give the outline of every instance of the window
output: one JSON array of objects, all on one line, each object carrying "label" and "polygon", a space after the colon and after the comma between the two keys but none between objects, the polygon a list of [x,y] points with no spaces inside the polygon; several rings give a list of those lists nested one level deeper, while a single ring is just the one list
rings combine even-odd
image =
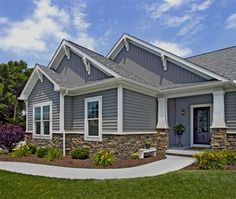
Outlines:
[{"label": "window", "polygon": [[46,103],[34,105],[34,134],[37,136],[50,136],[51,128],[51,102],[47,102],[49,103]]},{"label": "window", "polygon": [[101,138],[101,124],[102,120],[101,116],[102,104],[102,97],[100,96],[98,97],[86,98],[85,101],[85,137],[86,139],[95,140],[100,140]]}]

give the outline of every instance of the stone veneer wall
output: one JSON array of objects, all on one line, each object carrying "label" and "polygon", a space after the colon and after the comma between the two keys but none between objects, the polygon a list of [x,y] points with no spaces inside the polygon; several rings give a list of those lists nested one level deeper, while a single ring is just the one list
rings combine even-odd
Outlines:
[{"label": "stone veneer wall", "polygon": [[[103,135],[103,139],[102,142],[96,141],[88,141],[84,140],[84,134],[66,134],[66,150],[69,154],[73,149],[83,147],[88,147],[90,152],[90,157],[95,153],[103,149],[108,149],[114,152],[116,159],[129,159],[131,156],[131,154],[141,148],[144,148],[144,140],[150,140],[153,144],[152,146],[157,148],[157,155],[164,155],[166,150],[168,146],[168,137],[166,131],[159,131],[156,133],[150,134],[116,135]],[[41,147],[44,146],[56,147],[62,149],[62,145],[63,141],[62,138],[62,134],[53,134],[52,139],[33,139],[31,134],[26,134],[25,138],[28,143],[31,143]]]},{"label": "stone veneer wall", "polygon": [[227,149],[232,150],[236,150],[236,134],[227,134],[227,144],[226,145]]}]

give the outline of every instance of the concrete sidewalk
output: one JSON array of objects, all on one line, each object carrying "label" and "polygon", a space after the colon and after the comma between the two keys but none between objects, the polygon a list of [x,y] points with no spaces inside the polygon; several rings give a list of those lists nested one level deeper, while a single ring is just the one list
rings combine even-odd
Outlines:
[{"label": "concrete sidewalk", "polygon": [[167,156],[166,159],[147,164],[140,166],[128,168],[116,169],[96,169],[74,168],[52,166],[37,164],[26,163],[12,162],[8,162],[0,161],[0,170],[4,170],[18,173],[49,177],[71,179],[116,179],[135,178],[140,177],[155,176],[159,175],[178,170],[187,166],[194,162],[194,158],[187,157],[173,156]]}]

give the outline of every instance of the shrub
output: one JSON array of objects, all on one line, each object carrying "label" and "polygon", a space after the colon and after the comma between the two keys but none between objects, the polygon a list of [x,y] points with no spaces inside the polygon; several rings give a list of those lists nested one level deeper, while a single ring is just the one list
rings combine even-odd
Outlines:
[{"label": "shrub", "polygon": [[197,160],[196,164],[199,169],[210,170],[220,169],[224,169],[227,162],[226,163],[226,159],[222,153],[222,152],[215,151],[211,150],[207,150],[193,156],[197,159]]},{"label": "shrub", "polygon": [[0,155],[5,155],[9,153],[7,150],[1,149],[0,150]]},{"label": "shrub", "polygon": [[105,150],[107,149],[97,152],[99,153],[94,154],[93,159],[94,162],[98,165],[106,166],[110,166],[114,164],[115,158],[113,152],[112,152],[109,150]]},{"label": "shrub", "polygon": [[132,152],[131,159],[139,159],[139,153],[138,152],[134,152],[133,154]]},{"label": "shrub", "polygon": [[222,154],[225,159],[226,164],[231,165],[236,163],[236,151],[228,150],[224,151],[221,151]]},{"label": "shrub", "polygon": [[89,157],[89,150],[84,148],[80,148],[82,149],[74,149],[71,153],[71,158],[74,159],[88,159]]},{"label": "shrub", "polygon": [[44,158],[45,158],[45,160],[49,161],[58,160],[56,159],[61,159],[62,155],[61,151],[59,149],[55,148],[49,148],[47,152],[47,153]]},{"label": "shrub", "polygon": [[14,149],[13,148],[13,152],[12,156],[14,157],[18,157],[16,158],[21,157],[27,156],[33,153],[33,148],[32,150],[33,146],[32,148],[33,145],[29,145],[25,144],[23,145],[22,145]]},{"label": "shrub", "polygon": [[39,148],[36,152],[37,157],[39,158],[43,158],[47,155],[49,148],[42,147],[44,148]]},{"label": "shrub", "polygon": [[8,149],[10,152],[17,144],[17,143],[24,139],[24,130],[20,127],[16,125],[13,125],[5,124],[0,127],[0,147],[6,149]]}]

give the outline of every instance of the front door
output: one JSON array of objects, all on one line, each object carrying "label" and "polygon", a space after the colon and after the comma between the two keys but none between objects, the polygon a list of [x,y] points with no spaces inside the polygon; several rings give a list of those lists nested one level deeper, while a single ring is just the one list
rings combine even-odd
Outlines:
[{"label": "front door", "polygon": [[210,107],[198,107],[193,109],[193,144],[209,145],[210,143]]}]

